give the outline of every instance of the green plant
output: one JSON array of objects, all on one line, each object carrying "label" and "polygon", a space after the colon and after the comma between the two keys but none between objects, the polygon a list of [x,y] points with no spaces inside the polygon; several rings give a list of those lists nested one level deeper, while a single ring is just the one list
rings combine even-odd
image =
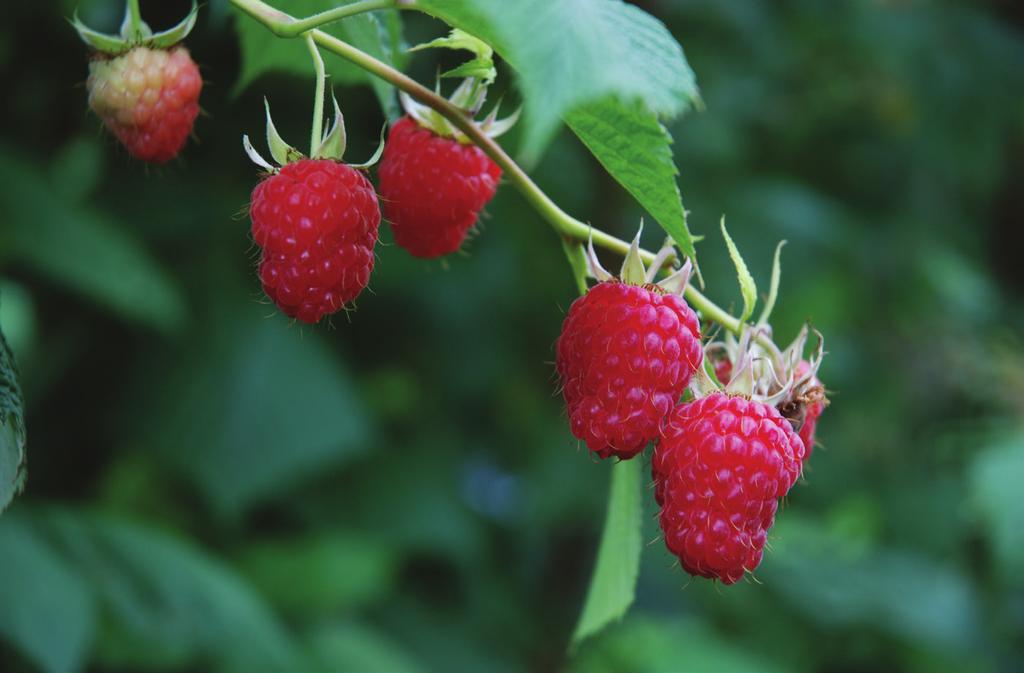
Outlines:
[{"label": "green plant", "polygon": [[[272,156],[283,168],[271,167],[244,139],[245,152],[272,175],[254,191],[252,210],[254,239],[265,249],[260,274],[265,290],[286,314],[312,323],[356,297],[369,279],[378,218],[375,198],[364,204],[375,215],[350,218],[318,204],[352,199],[349,188],[334,192],[335,173],[313,170],[320,161],[334,171],[347,144],[338,102],[334,126],[325,133],[322,122],[327,75],[320,48],[339,56],[389,86],[376,88],[385,109],[392,109],[392,86],[400,91],[412,121],[455,144],[475,144],[519,192],[560,238],[580,293],[589,296],[587,276],[609,283],[618,283],[600,268],[594,247],[624,255],[622,280],[638,286],[651,303],[621,324],[625,330],[643,329],[664,291],[654,283],[661,268],[710,331],[715,323],[743,344],[728,389],[782,406],[803,404],[792,393],[814,377],[820,357],[801,375],[794,374],[804,346],[783,352],[774,344],[768,320],[776,301],[780,266],[776,251],[770,291],[760,319],[751,321],[757,298],[756,283],[722,223],[722,233],[739,280],[743,311],[737,317],[712,302],[690,282],[691,268],[701,279],[694,238],[688,229],[669,146],[671,139],[659,120],[701,104],[695,81],[680,47],[663,25],[637,8],[612,0],[551,3],[539,0],[511,4],[492,0],[361,0],[297,19],[261,0],[231,0],[232,5],[281,40],[302,38],[312,56],[315,90],[309,159],[283,141],[267,113],[267,136]],[[510,124],[496,121],[496,110],[480,124],[473,120],[497,74],[492,58],[496,51],[516,70],[525,110],[522,133],[523,155],[535,163],[558,124],[564,120],[615,180],[631,193],[667,234],[669,240],[659,253],[639,249],[639,233],[632,245],[572,216],[556,204],[494,138]],[[573,645],[624,614],[633,600],[640,556],[640,517],[639,460],[616,464],[608,504],[608,515],[590,588],[573,639]],[[450,99],[426,88],[381,57],[396,48],[371,11],[422,11],[447,23],[454,32],[422,46],[468,49],[475,57],[441,76],[467,78]],[[602,456],[634,457],[654,435],[696,370],[690,394],[702,397],[720,389],[710,361],[701,362],[696,325],[691,325],[682,347],[669,332],[668,359],[687,358],[679,383],[658,394],[641,431],[626,428],[625,440],[608,437],[593,446]],[[81,36],[93,47],[114,55],[149,44],[163,48],[168,35],[183,38],[195,21],[195,9],[180,27],[154,36],[141,21],[137,0],[130,0],[121,38],[100,35],[75,22]],[[662,376],[662,337],[651,331],[660,354],[622,353],[609,375],[642,360],[654,387]],[[322,270],[320,255],[330,262],[335,249],[348,249],[347,231],[354,227],[359,241],[358,259]],[[755,560],[729,568],[728,584],[757,566],[769,522],[763,523]],[[689,307],[681,301],[663,331],[693,320]],[[326,274],[337,284],[353,264],[359,268],[352,288],[338,289],[321,278]],[[614,326],[622,304],[597,317],[598,324]],[[469,225],[494,191],[469,210]],[[368,166],[344,167],[361,185],[366,180],[354,170]],[[616,411],[603,411],[603,422],[618,423]],[[589,348],[589,336],[582,333],[577,350]],[[633,345],[648,353],[650,337]],[[451,166],[442,162],[431,167],[445,173]],[[336,26],[346,39],[325,30]],[[311,260],[302,246],[317,250]],[[292,169],[306,171],[297,180]]]},{"label": "green plant", "polygon": [[[524,152],[534,157],[562,117],[605,167],[655,218],[698,272],[696,252],[675,181],[676,170],[668,150],[669,137],[657,120],[659,114],[674,115],[699,102],[695,81],[678,45],[659,23],[638,9],[610,0],[593,3],[505,3],[464,0],[367,0],[339,6],[308,17],[295,18],[260,0],[232,0],[232,4],[280,38],[305,37],[312,47],[318,76],[312,138],[319,138],[324,73],[315,49],[318,45],[393,86],[433,112],[485,152],[561,238],[581,292],[587,291],[584,243],[627,255],[626,268],[645,260],[659,265],[679,259],[671,247],[655,256],[576,219],[557,206],[473,117],[484,97],[480,93],[495,76],[490,59],[492,47],[517,70],[525,107]],[[449,100],[419,84],[388,63],[321,29],[364,13],[383,10],[418,10],[446,21],[457,33],[435,45],[471,49],[475,59],[444,75],[467,75],[468,95]],[[624,613],[631,602],[639,560],[639,512],[636,469],[631,463],[617,466],[608,505],[609,515],[593,580],[573,642],[578,641]],[[733,317],[684,280],[682,293],[705,321],[714,322],[735,335],[757,341],[758,352],[781,353],[771,342],[767,321],[776,297],[779,266],[777,255],[770,299],[757,326],[748,323],[757,299],[755,283],[723,225],[722,231],[739,276],[744,311]],[[755,364],[761,357],[755,355],[750,366],[736,377],[751,380],[747,393],[761,381],[777,380],[771,403],[781,403],[795,383],[779,382],[775,369]],[[606,58],[584,64],[572,63],[586,47],[573,41],[599,41]],[[570,76],[583,65],[591,75],[574,82]]]}]

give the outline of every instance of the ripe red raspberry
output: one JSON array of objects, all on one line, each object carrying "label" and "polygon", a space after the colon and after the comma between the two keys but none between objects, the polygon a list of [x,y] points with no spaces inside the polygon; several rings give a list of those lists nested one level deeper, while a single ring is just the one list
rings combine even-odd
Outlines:
[{"label": "ripe red raspberry", "polygon": [[468,231],[477,221],[478,213],[494,196],[502,170],[476,146],[438,135],[406,116],[392,126],[379,169],[379,181],[385,216],[390,222],[397,243],[416,257],[431,258],[451,253],[459,249]]},{"label": "ripe red raspberry", "polygon": [[156,163],[164,163],[177,155],[190,133],[199,109],[198,100],[202,84],[200,73],[185,47],[179,46],[167,50],[136,46],[126,53],[115,57],[98,54],[90,63],[87,84],[90,106],[135,158]]},{"label": "ripe red raspberry", "polygon": [[374,247],[377,240],[380,212],[376,195],[370,182],[360,170],[336,161],[303,159],[283,166],[278,173],[263,180],[254,188],[250,209],[253,238],[263,250],[259,274],[265,292],[285,314],[307,323],[315,323],[325,314],[333,313],[358,296],[367,284],[374,265]]},{"label": "ripe red raspberry", "polygon": [[773,526],[778,500],[786,494],[801,474],[805,446],[790,424],[773,406],[717,392],[676,408],[666,420],[651,462],[657,502],[661,505],[660,522],[668,549],[679,558],[686,572],[732,584],[760,564],[768,530]]},{"label": "ripe red raspberry", "polygon": [[613,455],[623,459],[630,458],[642,450],[658,433],[660,423],[678,401],[703,357],[697,316],[680,296],[666,293],[654,285],[635,285],[612,280],[599,283],[573,303],[564,322],[556,348],[556,366],[560,375],[573,435],[586,442],[589,448],[603,458]]}]

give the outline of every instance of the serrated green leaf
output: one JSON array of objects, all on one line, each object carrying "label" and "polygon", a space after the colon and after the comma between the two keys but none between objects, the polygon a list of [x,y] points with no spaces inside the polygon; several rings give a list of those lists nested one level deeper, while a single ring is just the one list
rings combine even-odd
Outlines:
[{"label": "serrated green leaf", "polygon": [[356,457],[366,450],[370,424],[347,372],[317,334],[302,335],[281,320],[267,320],[267,307],[236,302],[234,306],[220,308],[214,334],[203,332],[185,350],[190,357],[176,360],[161,377],[161,386],[144,403],[149,411],[138,441],[153,444],[155,449],[190,478],[221,515],[234,517],[254,503],[289,492],[297,482]]},{"label": "serrated green leaf", "polygon": [[95,589],[112,626],[100,648],[105,668],[134,671],[161,661],[166,669],[191,669],[190,663],[213,660],[237,670],[254,670],[283,673],[298,670],[295,648],[281,625],[255,592],[223,563],[177,537],[120,518],[55,509],[37,513],[37,524]]},{"label": "serrated green leaf", "polygon": [[570,647],[575,647],[584,639],[596,633],[609,623],[622,618],[634,600],[642,546],[641,461],[633,459],[619,462],[613,466],[607,513],[594,571],[580,618],[572,637]]},{"label": "serrated green leaf", "polygon": [[7,188],[0,190],[0,211],[5,213],[4,227],[0,228],[0,247],[6,260],[29,267],[45,277],[110,309],[124,318],[170,332],[179,329],[187,317],[184,301],[176,285],[124,226],[119,226],[103,214],[80,204],[69,204],[54,196],[54,190],[30,160],[3,152],[4,161],[0,162],[0,179]]},{"label": "serrated green leaf", "polygon": [[319,625],[310,635],[307,640],[313,663],[310,673],[426,673],[424,669],[411,654],[404,650],[401,643],[394,641],[384,634],[358,624],[347,623]]},{"label": "serrated green leaf", "polygon": [[21,512],[11,512],[0,519],[0,555],[3,571],[0,576],[0,636],[46,673],[74,673],[84,669],[96,626],[97,611],[93,593],[85,579],[78,574],[77,569],[61,558],[41,534]]},{"label": "serrated green leaf", "polygon": [[1019,585],[1024,584],[1020,578],[1019,569],[1024,566],[1024,502],[1019,493],[1019,486],[1024,476],[1024,440],[1019,432],[1009,434],[973,458],[969,474],[970,503],[990,535],[993,551],[999,566],[1007,578],[1012,578]]},{"label": "serrated green leaf", "polygon": [[[312,78],[314,74],[307,49],[301,39],[282,39],[251,17],[238,16],[235,24],[240,43],[242,64],[240,74],[233,90],[237,95],[259,77],[268,72],[279,72]],[[404,61],[401,49],[401,26],[397,11],[382,14],[366,13],[351,16],[322,28],[326,32],[391,65],[401,67]],[[332,81],[347,84],[367,84],[372,86],[382,106],[389,115],[397,108],[393,89],[389,84],[340,58],[326,58],[325,64]],[[303,18],[348,3],[329,0],[292,0],[275,6],[297,18]]]},{"label": "serrated green leaf", "polygon": [[756,303],[757,295],[756,285],[737,247],[729,235],[725,226],[724,216],[721,221],[721,231],[729,252],[730,257],[735,267],[743,301],[743,310],[739,320],[744,323],[752,314]]},{"label": "serrated green leaf", "polygon": [[562,118],[572,111],[613,96],[622,101],[639,104],[652,113],[665,116],[678,115],[699,100],[695,80],[679,44],[661,22],[636,7],[617,0],[516,0],[416,0],[412,5],[487,42],[517,70],[526,105],[524,129],[524,152],[535,159],[557,128]]},{"label": "serrated green leaf", "polygon": [[682,253],[695,261],[696,255],[693,238],[687,226],[686,217],[676,179],[678,171],[674,163],[671,147],[671,137],[652,112],[610,98],[601,102],[573,110],[565,118],[568,125],[604,167],[645,209],[671,237]]},{"label": "serrated green leaf", "polygon": [[721,635],[698,618],[682,619],[665,614],[652,615],[648,614],[628,618],[622,626],[596,640],[569,664],[569,673],[795,673],[800,670],[777,663],[762,653],[748,651],[737,641]]},{"label": "serrated green leaf", "polygon": [[23,485],[26,473],[26,455],[25,451],[26,437],[23,402],[13,355],[0,329],[0,513],[4,510]]},{"label": "serrated green leaf", "polygon": [[386,545],[363,534],[345,531],[325,531],[301,537],[250,544],[239,559],[239,566],[255,587],[279,610],[306,617],[336,613],[340,609],[353,610],[385,596],[393,584],[398,566],[396,552]]},{"label": "serrated green leaf", "polygon": [[861,547],[850,535],[793,511],[781,518],[773,532],[772,553],[767,556],[757,572],[763,583],[812,622],[826,629],[835,629],[837,625],[868,627],[901,639],[943,652],[971,651],[984,641],[983,628],[984,611],[974,583],[951,563],[938,561],[917,551],[874,546]]}]

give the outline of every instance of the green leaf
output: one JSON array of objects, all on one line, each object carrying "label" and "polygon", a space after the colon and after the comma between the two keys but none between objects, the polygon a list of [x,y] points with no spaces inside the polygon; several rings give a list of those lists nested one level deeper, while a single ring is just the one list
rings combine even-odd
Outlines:
[{"label": "green leaf", "polygon": [[[236,18],[236,29],[240,40],[242,64],[239,78],[234,87],[235,94],[239,93],[266,72],[278,72],[312,78],[314,73],[307,48],[301,39],[284,39],[276,36],[266,27],[247,15]],[[362,13],[326,26],[321,29],[389,64],[401,67],[404,59],[401,50],[401,25],[396,12],[386,12],[388,16],[381,18],[375,13]],[[390,114],[397,109],[393,88],[382,80],[340,58],[327,58],[325,64],[332,81],[348,84],[368,84],[373,88],[383,108]],[[275,6],[297,18],[304,18],[337,6],[351,3],[329,0],[292,0]]]},{"label": "green leaf", "polygon": [[772,552],[766,555],[758,574],[764,585],[783,597],[822,629],[835,629],[838,625],[870,627],[944,652],[965,651],[978,646],[982,633],[982,607],[971,581],[949,563],[939,564],[920,553],[862,545],[841,528],[827,528],[790,510],[778,523],[772,534]]},{"label": "green leaf", "polygon": [[739,643],[713,631],[696,619],[681,619],[660,615],[656,617],[646,616],[627,619],[620,628],[601,636],[585,649],[571,664],[570,673],[667,673],[671,672],[700,673],[777,673],[790,670],[755,652],[745,650]]},{"label": "green leaf", "polygon": [[398,559],[391,548],[366,536],[350,532],[327,531],[299,538],[251,544],[239,560],[243,572],[268,600],[281,609],[307,617],[311,614],[328,614],[343,609],[355,609],[384,596],[391,587],[395,578]]},{"label": "green leaf", "polygon": [[369,432],[367,418],[347,372],[317,334],[302,334],[282,320],[267,320],[268,308],[245,303],[231,307],[219,307],[215,334],[205,332],[187,350],[192,356],[184,359],[174,357],[151,404],[140,442],[153,442],[162,454],[189,476],[222,514],[232,517],[260,500],[285,493],[298,482],[359,455],[365,448]]},{"label": "green leaf", "polygon": [[74,673],[84,668],[96,627],[96,607],[92,590],[76,570],[61,558],[25,517],[17,511],[0,518],[0,557],[3,569],[0,578],[0,635],[20,651],[41,670],[47,673]]},{"label": "green leaf", "polygon": [[970,501],[990,535],[995,556],[1004,574],[1018,585],[1024,584],[1019,575],[1019,569],[1024,566],[1024,500],[1020,496],[1020,485],[1024,479],[1024,441],[1019,433],[1011,434],[976,456],[970,470]]},{"label": "green leaf", "polygon": [[524,136],[524,152],[535,159],[567,113],[613,96],[624,102],[641,104],[648,112],[669,117],[685,111],[698,100],[696,81],[680,46],[661,22],[636,7],[617,0],[516,0],[416,0],[412,5],[487,42],[517,70],[526,105]]},{"label": "green leaf", "polygon": [[651,215],[671,237],[682,252],[692,260],[697,260],[693,238],[687,226],[686,217],[676,179],[678,173],[671,150],[672,138],[653,113],[634,105],[628,105],[613,99],[607,99],[602,102],[572,110],[565,118],[568,125],[604,167]]},{"label": "green leaf", "polygon": [[7,259],[32,268],[49,279],[110,309],[124,318],[170,332],[177,330],[185,322],[186,312],[184,302],[176,285],[129,232],[128,225],[119,226],[101,213],[79,204],[70,204],[56,197],[49,183],[31,161],[3,152],[0,164],[0,179],[6,187],[0,191],[0,212],[5,213],[4,225],[0,230],[0,261]]},{"label": "green leaf", "polygon": [[324,625],[314,630],[308,639],[312,659],[314,663],[312,670],[316,673],[425,673],[423,669],[410,654],[403,651],[401,645],[380,633],[358,624],[346,623]]},{"label": "green leaf", "polygon": [[595,569],[580,617],[572,637],[570,647],[575,647],[584,639],[596,633],[609,623],[622,618],[634,600],[641,550],[642,507],[641,500],[641,473],[642,461],[633,459],[619,462],[612,467],[612,479],[604,530],[598,551]]},{"label": "green leaf", "polygon": [[24,417],[24,408],[13,354],[8,345],[1,329],[0,331],[0,513],[4,510],[14,497],[22,489],[26,475],[26,433]]},{"label": "green leaf", "polygon": [[106,668],[134,670],[160,662],[169,668],[190,668],[189,663],[213,659],[238,670],[294,672],[297,654],[285,631],[256,594],[225,565],[170,534],[153,530],[119,518],[55,509],[40,514],[39,523],[96,590],[111,623],[100,653]]},{"label": "green leaf", "polygon": [[752,314],[756,303],[757,293],[755,282],[735,244],[729,235],[725,226],[724,216],[721,221],[721,231],[729,252],[730,257],[735,267],[739,284],[744,307],[739,320],[744,323]]}]

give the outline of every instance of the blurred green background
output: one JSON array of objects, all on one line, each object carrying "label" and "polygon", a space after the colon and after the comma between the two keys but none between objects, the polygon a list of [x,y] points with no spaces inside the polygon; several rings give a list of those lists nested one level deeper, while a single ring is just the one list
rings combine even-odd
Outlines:
[{"label": "blurred green background", "polygon": [[[509,185],[501,190],[466,253],[441,263],[413,260],[383,230],[376,271],[356,313],[315,329],[288,323],[259,293],[245,207],[258,173],[241,151],[241,133],[262,136],[264,94],[286,139],[307,137],[312,80],[274,73],[235,93],[241,65],[233,15],[225,0],[209,1],[188,44],[207,80],[196,135],[179,162],[157,169],[131,162],[85,107],[86,50],[64,19],[77,7],[94,27],[113,30],[123,9],[113,0],[5,3],[0,42],[5,102],[0,108],[0,321],[19,362],[28,412],[29,477],[26,491],[0,519],[0,671],[298,671],[314,673],[513,672],[1024,672],[1024,233],[1024,6],[1020,2],[664,0],[637,3],[664,21],[685,47],[707,107],[670,124],[681,186],[711,297],[734,307],[740,298],[716,225],[723,213],[755,276],[765,284],[775,241],[786,238],[776,334],[786,342],[809,317],[828,339],[823,378],[835,395],[817,430],[821,444],[783,509],[756,580],[726,588],[686,577],[658,541],[651,496],[637,603],[629,615],[567,659],[565,651],[589,578],[604,512],[610,466],[593,461],[569,435],[553,375],[553,343],[575,288],[556,237]],[[572,214],[628,238],[643,213],[566,131],[531,170],[541,186]],[[370,155],[384,118],[370,88],[337,84],[355,161]],[[155,27],[168,26],[187,12],[186,0],[150,1],[142,9]],[[442,24],[406,13],[405,38],[410,45],[442,34]],[[416,54],[409,71],[429,83],[439,55]]]}]

